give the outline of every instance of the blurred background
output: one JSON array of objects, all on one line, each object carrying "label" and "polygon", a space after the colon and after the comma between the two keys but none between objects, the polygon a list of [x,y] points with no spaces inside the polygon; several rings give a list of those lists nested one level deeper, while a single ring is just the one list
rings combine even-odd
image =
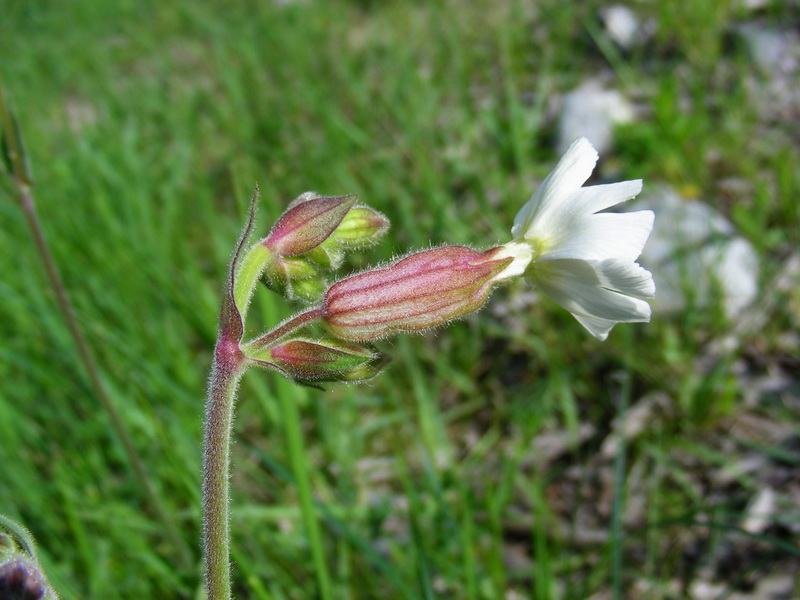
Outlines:
[{"label": "blurred background", "polygon": [[[606,2],[550,0],[181,1],[0,0],[0,76],[26,138],[40,217],[107,386],[181,540],[167,538],[82,366],[9,185],[0,194],[0,511],[31,528],[50,577],[64,598],[199,598],[200,446],[204,394],[224,273],[256,182],[261,187],[259,230],[263,235],[292,198],[309,189],[325,194],[353,193],[391,218],[393,227],[381,245],[352,256],[344,273],[432,244],[455,243],[484,247],[507,241],[513,217],[573,138],[586,134],[602,153],[593,182],[644,178],[640,203],[657,211],[656,229],[641,261],[654,272],[659,295],[651,325],[619,325],[604,344],[593,339],[569,314],[522,282],[496,291],[488,309],[438,332],[383,343],[394,362],[371,384],[318,391],[296,388],[268,373],[249,372],[240,391],[233,462],[234,576],[237,599],[310,599],[786,599],[798,596],[800,521],[800,257],[800,6],[793,0],[706,0]],[[250,319],[266,328],[296,310],[264,288]],[[288,397],[301,413],[302,451],[289,451],[294,433],[281,407]],[[299,502],[298,480],[309,482],[316,508]]]}]

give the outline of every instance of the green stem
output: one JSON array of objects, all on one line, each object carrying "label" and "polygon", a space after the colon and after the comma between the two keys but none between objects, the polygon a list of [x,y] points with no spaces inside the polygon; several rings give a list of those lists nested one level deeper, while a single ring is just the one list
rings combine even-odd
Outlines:
[{"label": "green stem", "polygon": [[295,398],[287,394],[281,394],[281,406],[287,438],[291,464],[298,491],[305,528],[308,536],[319,589],[319,597],[323,600],[331,600],[333,596],[331,582],[324,553],[322,538],[307,470],[307,460],[305,454],[301,421]]},{"label": "green stem", "polygon": [[229,600],[231,596],[230,558],[229,489],[230,451],[236,389],[246,367],[243,354],[239,350],[237,342],[222,338],[217,343],[207,397],[203,457],[203,554],[207,600]]},{"label": "green stem", "polygon": [[630,394],[630,375],[624,372],[620,377],[620,385],[617,395],[617,418],[620,424],[617,433],[617,451],[614,464],[614,493],[612,505],[611,526],[611,541],[612,597],[616,600],[623,598],[623,584],[622,580],[623,562],[623,529],[622,518],[625,505],[626,434],[622,425],[624,421],[628,407]]},{"label": "green stem", "polygon": [[68,328],[95,393],[109,417],[113,427],[124,448],[126,454],[134,469],[148,499],[151,508],[162,523],[184,566],[189,566],[192,560],[186,545],[150,480],[143,462],[121,417],[100,377],[100,370],[79,324],[72,304],[67,294],[66,288],[46,239],[37,214],[31,184],[25,170],[22,149],[17,142],[17,133],[0,89],[0,116],[9,148],[9,155],[13,168],[13,179],[21,207],[50,284],[55,294],[57,303]]}]

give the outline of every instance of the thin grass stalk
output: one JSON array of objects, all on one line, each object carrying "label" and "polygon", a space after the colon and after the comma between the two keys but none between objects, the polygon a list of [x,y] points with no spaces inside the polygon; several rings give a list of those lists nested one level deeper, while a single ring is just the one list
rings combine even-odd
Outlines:
[{"label": "thin grass stalk", "polygon": [[89,378],[90,384],[110,419],[115,432],[122,443],[125,453],[143,488],[151,510],[162,523],[183,565],[188,568],[192,560],[186,545],[155,489],[125,424],[100,377],[100,370],[76,316],[74,308],[68,296],[65,285],[46,239],[36,208],[32,190],[33,184],[27,173],[22,149],[18,143],[17,132],[3,93],[0,88],[0,116],[8,147],[8,153],[13,169],[12,178],[23,213],[34,240],[38,255],[44,267],[48,281],[56,296],[56,301],[75,344],[82,364]]},{"label": "thin grass stalk", "polygon": [[[623,543],[622,516],[625,504],[626,441],[624,429],[620,427],[618,433],[617,452],[614,464],[614,494],[612,506],[611,525],[611,577],[612,597],[616,600],[620,600],[624,597],[622,580],[623,562]],[[620,378],[620,387],[617,393],[617,413],[620,424],[624,419],[629,405],[630,387],[630,376],[625,372]]]},{"label": "thin grass stalk", "polygon": [[329,571],[327,566],[321,532],[315,506],[308,474],[308,462],[305,453],[301,421],[295,398],[288,394],[281,394],[281,407],[292,468],[299,496],[303,521],[309,540],[319,593],[319,597],[323,600],[332,600],[332,586]]},{"label": "thin grass stalk", "polygon": [[461,530],[463,549],[463,569],[465,585],[466,600],[476,600],[478,596],[478,578],[477,559],[475,551],[475,529],[472,503],[473,499],[466,481],[466,477],[462,477],[458,483],[458,489],[462,505]]}]

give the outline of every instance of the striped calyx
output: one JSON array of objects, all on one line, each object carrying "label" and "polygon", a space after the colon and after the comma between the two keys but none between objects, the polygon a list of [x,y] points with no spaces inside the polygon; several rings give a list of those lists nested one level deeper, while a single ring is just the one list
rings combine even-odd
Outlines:
[{"label": "striped calyx", "polygon": [[434,327],[477,310],[487,301],[493,285],[502,281],[498,277],[514,259],[510,257],[494,258],[503,251],[496,247],[482,253],[462,246],[445,246],[410,255],[386,267],[364,272],[344,279],[331,286],[323,297],[322,318],[333,335],[344,340],[359,341],[375,340],[399,331],[420,331]]}]

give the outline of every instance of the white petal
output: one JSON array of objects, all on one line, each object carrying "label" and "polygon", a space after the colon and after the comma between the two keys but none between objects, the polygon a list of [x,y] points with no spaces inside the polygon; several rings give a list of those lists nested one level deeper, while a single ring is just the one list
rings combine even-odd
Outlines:
[{"label": "white petal", "polygon": [[531,198],[516,215],[512,229],[512,235],[515,240],[521,238],[538,225],[544,226],[548,223],[557,220],[563,209],[563,201],[580,188],[590,176],[598,159],[598,154],[590,142],[582,136],[573,142],[555,168],[540,185]]},{"label": "white petal", "polygon": [[588,316],[583,316],[572,314],[592,335],[601,341],[606,341],[609,331],[619,322],[615,321]]},{"label": "white petal", "polygon": [[632,180],[609,184],[592,186],[581,188],[570,198],[575,210],[587,214],[593,214],[632,199],[642,191],[642,180]]},{"label": "white petal", "polygon": [[507,267],[493,279],[499,282],[519,276],[525,272],[528,265],[532,259],[532,249],[528,243],[511,241],[506,244],[496,253],[491,256],[492,260],[498,260],[510,257],[514,259]]},{"label": "white petal", "polygon": [[605,288],[628,295],[651,299],[655,297],[655,284],[651,273],[636,263],[623,259],[608,259],[592,264]]},{"label": "white petal", "polygon": [[615,322],[649,322],[651,312],[649,304],[639,297],[624,295],[630,293],[645,297],[652,297],[655,290],[651,274],[631,261],[618,260],[588,261],[569,259],[536,262],[530,271],[541,290],[577,317],[590,333],[603,340]]},{"label": "white petal", "polygon": [[640,255],[653,227],[654,215],[652,211],[639,211],[630,213],[603,213],[577,219],[572,222],[565,222],[563,227],[556,236],[547,240],[547,246],[552,249],[543,252],[541,258],[546,260],[565,258],[571,258],[587,260],[602,260],[610,258],[618,258],[634,260]]}]

